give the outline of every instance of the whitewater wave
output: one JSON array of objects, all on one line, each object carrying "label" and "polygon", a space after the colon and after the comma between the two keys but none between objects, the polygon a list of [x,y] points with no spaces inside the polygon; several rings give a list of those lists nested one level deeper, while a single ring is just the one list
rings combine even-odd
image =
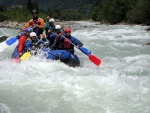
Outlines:
[{"label": "whitewater wave", "polygon": [[[0,112],[9,113],[150,113],[150,69],[149,71],[150,64],[150,59],[149,46],[143,46],[147,39],[148,39],[149,33],[144,30],[146,26],[114,25],[99,25],[96,23],[90,22],[77,22],[77,24],[73,25],[71,29],[77,29],[71,34],[78,38],[84,45],[82,46],[90,49],[95,56],[101,59],[102,63],[99,67],[94,65],[87,56],[77,49],[75,49],[75,52],[78,56],[81,62],[81,67],[75,67],[77,68],[70,67],[58,61],[47,60],[39,57],[33,56],[29,59],[23,62],[19,63],[12,63],[10,58],[13,51],[17,44],[17,42],[11,46],[7,46],[4,42],[0,43]],[[12,34],[17,31],[11,31]]]}]

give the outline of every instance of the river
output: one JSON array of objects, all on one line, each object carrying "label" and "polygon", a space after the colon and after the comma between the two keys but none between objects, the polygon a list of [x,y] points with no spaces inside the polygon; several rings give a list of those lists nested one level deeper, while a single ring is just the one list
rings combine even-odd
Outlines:
[{"label": "river", "polygon": [[[92,63],[87,56],[77,49],[75,50],[81,62],[81,67],[73,68],[66,65],[58,61],[54,61],[33,57],[26,61],[19,63],[11,63],[10,59],[13,51],[17,44],[17,42],[10,46],[6,45],[5,42],[0,43],[0,113],[150,113],[150,46],[144,46],[150,39],[150,33],[144,30],[148,26],[132,25],[102,25],[92,22],[79,21],[72,25],[71,26],[72,30],[72,35],[79,39],[84,44],[83,47],[87,48],[93,52],[91,53],[102,61],[101,66],[97,66]],[[16,35],[9,36],[17,32],[17,30],[5,28],[0,28],[0,36],[5,35],[12,37]]]}]

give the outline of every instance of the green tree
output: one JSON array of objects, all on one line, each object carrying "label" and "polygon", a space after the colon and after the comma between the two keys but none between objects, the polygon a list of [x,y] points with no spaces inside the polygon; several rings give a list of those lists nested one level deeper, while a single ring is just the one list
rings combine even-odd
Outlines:
[{"label": "green tree", "polygon": [[102,20],[101,7],[102,9],[101,5],[97,5],[99,6],[94,7],[92,10],[91,16],[92,20],[97,21],[98,21]]},{"label": "green tree", "polygon": [[32,2],[32,7],[33,5],[32,9],[35,9],[39,11],[39,7],[36,1],[33,3]]},{"label": "green tree", "polygon": [[120,22],[124,20],[126,16],[125,8],[125,4],[123,0],[111,0],[113,1],[108,0],[105,2],[105,6],[103,8],[102,15],[104,15],[104,19],[112,24],[115,24]]},{"label": "green tree", "polygon": [[3,12],[0,12],[0,22],[1,22],[7,19],[7,18]]},{"label": "green tree", "polygon": [[31,0],[28,0],[27,3],[26,9],[30,11],[31,12],[33,8],[33,4],[32,4]]},{"label": "green tree", "polygon": [[65,10],[61,11],[61,15],[62,14],[60,18],[60,19],[69,21],[72,20],[81,20],[82,16],[82,14],[78,12],[78,10],[73,9],[71,10]]},{"label": "green tree", "polygon": [[29,10],[28,9],[27,11],[25,7],[19,8],[21,7],[13,7],[15,8],[8,9],[5,13],[6,16],[7,14],[7,19],[12,21],[16,21],[20,22],[27,21],[31,18],[31,15]]},{"label": "green tree", "polygon": [[113,24],[115,24],[123,21],[127,21],[127,15],[130,10],[132,10],[134,5],[137,1],[138,0],[131,0],[133,1],[129,0],[106,0],[100,1],[102,0],[96,0],[96,2],[95,0],[96,4],[92,11],[92,15],[91,16],[93,20],[107,22]]},{"label": "green tree", "polygon": [[47,10],[47,15],[51,17],[53,17],[53,9],[52,11],[49,7]]},{"label": "green tree", "polygon": [[2,6],[0,6],[0,12],[5,12],[5,10],[6,8]]},{"label": "green tree", "polygon": [[132,23],[136,23],[140,24],[144,23],[147,24],[145,23],[150,23],[150,1],[146,0],[141,0],[143,1],[139,0],[138,0],[133,8],[128,12],[127,17],[129,22]]}]

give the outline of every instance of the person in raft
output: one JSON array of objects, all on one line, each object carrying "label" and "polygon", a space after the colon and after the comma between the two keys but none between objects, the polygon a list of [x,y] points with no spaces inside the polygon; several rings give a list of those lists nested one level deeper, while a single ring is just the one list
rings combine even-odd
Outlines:
[{"label": "person in raft", "polygon": [[24,34],[23,32],[22,34],[18,36],[18,44],[14,51],[12,55],[12,59],[16,58],[20,58],[23,54],[25,52],[24,49],[24,45],[28,37],[30,37],[30,33],[32,32],[32,28],[27,28],[24,30]]},{"label": "person in raft", "polygon": [[21,29],[24,30],[24,29],[29,27],[33,28],[33,31],[36,32],[37,36],[40,36],[38,35],[43,34],[44,28],[44,20],[43,19],[38,17],[38,12],[35,8],[33,11],[32,9],[32,13],[33,19],[29,20],[30,21],[26,23],[26,25]]},{"label": "person in raft", "polygon": [[77,39],[73,36],[71,34],[71,29],[70,28],[66,28],[65,31],[65,36],[63,36],[63,37],[60,41],[62,42],[63,46],[63,50],[65,50],[71,53],[72,54],[74,54],[75,50],[74,49],[74,45],[77,46],[75,47],[79,49],[80,48],[80,44]]}]

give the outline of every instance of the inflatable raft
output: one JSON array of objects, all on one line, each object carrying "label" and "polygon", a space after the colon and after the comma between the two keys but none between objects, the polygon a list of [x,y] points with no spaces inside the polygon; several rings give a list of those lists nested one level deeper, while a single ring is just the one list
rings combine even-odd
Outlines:
[{"label": "inflatable raft", "polygon": [[[75,67],[80,66],[80,61],[78,57],[77,56],[77,55],[72,54],[68,52],[65,50],[51,50],[43,49],[42,52],[43,50],[43,55],[46,59],[59,60],[67,65],[71,67]],[[20,58],[19,57],[19,55],[17,49],[16,47],[12,55],[12,59]]]}]

